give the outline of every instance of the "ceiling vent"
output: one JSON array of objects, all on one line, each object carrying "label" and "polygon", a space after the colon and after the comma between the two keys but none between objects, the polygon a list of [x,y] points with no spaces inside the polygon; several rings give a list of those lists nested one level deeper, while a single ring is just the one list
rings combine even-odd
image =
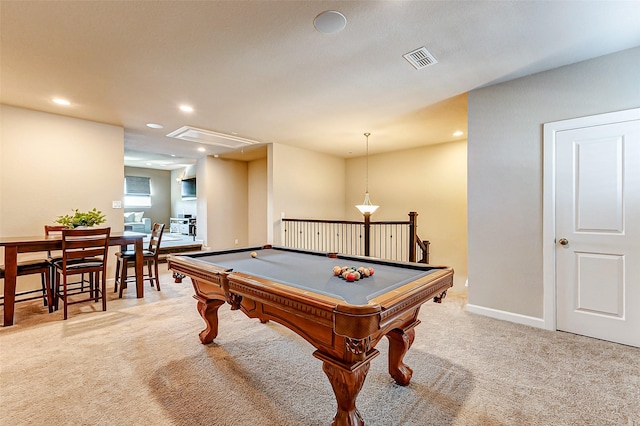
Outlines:
[{"label": "ceiling vent", "polygon": [[260,142],[253,140],[243,138],[233,135],[188,126],[184,126],[168,134],[166,136],[188,141],[211,145],[219,146],[231,149],[241,148],[250,145],[259,144]]},{"label": "ceiling vent", "polygon": [[403,55],[403,57],[417,69],[421,69],[434,64],[438,62],[436,58],[424,47],[421,47],[413,51]]}]

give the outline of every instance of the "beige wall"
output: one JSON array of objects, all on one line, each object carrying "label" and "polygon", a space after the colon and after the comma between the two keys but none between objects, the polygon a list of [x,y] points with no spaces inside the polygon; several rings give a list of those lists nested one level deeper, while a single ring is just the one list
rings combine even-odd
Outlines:
[{"label": "beige wall", "polygon": [[273,217],[269,218],[273,231],[273,244],[281,244],[281,234],[280,219],[282,214],[291,218],[330,219],[344,220],[345,180],[345,163],[344,159],[299,148],[278,144],[272,144],[268,161],[268,173],[270,178],[268,192],[270,206]]},{"label": "beige wall", "polygon": [[209,156],[198,161],[197,183],[198,187],[198,237],[203,238],[205,246],[212,250],[247,246],[249,241],[248,230],[248,162],[228,160]]},{"label": "beige wall", "polygon": [[268,240],[267,225],[268,188],[267,173],[267,161],[264,157],[263,159],[255,160],[248,163],[248,245],[262,245],[266,244]]},{"label": "beige wall", "polygon": [[469,304],[479,307],[536,318],[543,318],[542,223],[542,157],[542,127],[544,123],[554,121],[632,108],[640,107],[640,47],[470,92],[469,97],[468,158],[469,168]]},{"label": "beige wall", "polygon": [[135,211],[144,211],[144,217],[151,218],[151,224],[156,223],[164,223],[168,233],[169,228],[169,220],[171,212],[171,175],[171,171],[145,168],[125,167],[124,172],[126,176],[136,176],[149,177],[151,186],[151,198],[152,206],[149,208],[142,208],[138,207],[132,208],[125,208],[124,212]]},{"label": "beige wall", "polygon": [[[104,226],[111,226],[113,231],[123,231],[122,209],[112,209],[112,201],[123,199],[124,143],[124,130],[120,127],[2,105],[0,109],[0,233],[1,237],[32,235],[42,235],[44,224],[52,224],[58,216],[70,213],[72,209],[88,210],[94,207],[106,214],[107,222]],[[19,287],[31,276],[19,279]]]},{"label": "beige wall", "polygon": [[[380,207],[372,216],[372,221],[408,220],[408,212],[413,211],[418,212],[418,234],[421,239],[430,241],[431,245],[430,263],[454,267],[454,291],[464,292],[467,275],[467,178],[466,173],[467,147],[466,141],[461,141],[428,146],[420,148],[369,156],[369,189],[371,201]],[[346,220],[362,220],[362,216],[354,206],[363,202],[365,189],[366,162],[364,156],[346,161]]]}]

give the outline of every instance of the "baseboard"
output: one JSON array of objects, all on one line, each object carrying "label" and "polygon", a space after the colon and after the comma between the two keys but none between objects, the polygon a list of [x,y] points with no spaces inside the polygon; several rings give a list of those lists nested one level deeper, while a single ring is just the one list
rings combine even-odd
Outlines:
[{"label": "baseboard", "polygon": [[538,328],[544,329],[544,320],[541,318],[532,317],[514,313],[508,312],[471,304],[467,304],[465,309],[469,312],[493,318]]}]

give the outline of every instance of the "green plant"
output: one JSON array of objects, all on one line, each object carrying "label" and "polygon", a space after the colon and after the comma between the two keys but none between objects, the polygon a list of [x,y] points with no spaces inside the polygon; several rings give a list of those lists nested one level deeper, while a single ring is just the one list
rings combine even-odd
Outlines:
[{"label": "green plant", "polygon": [[104,223],[106,220],[105,216],[95,208],[92,210],[85,212],[81,212],[77,209],[71,209],[75,213],[72,215],[59,216],[55,222],[68,227],[72,229],[81,226],[91,227],[97,225]]}]

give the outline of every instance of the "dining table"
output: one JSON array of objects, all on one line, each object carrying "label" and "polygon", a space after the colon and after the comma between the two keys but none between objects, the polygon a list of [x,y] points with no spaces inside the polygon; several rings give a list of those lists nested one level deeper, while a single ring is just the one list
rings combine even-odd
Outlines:
[{"label": "dining table", "polygon": [[[62,250],[62,236],[58,235],[52,235],[0,237],[0,247],[4,247],[4,266],[5,270],[4,285],[4,309],[3,326],[11,326],[14,322],[14,318],[18,254]],[[120,246],[123,251],[127,246],[133,244],[135,253],[136,297],[144,298],[143,273],[144,258],[143,253],[143,240],[146,234],[132,231],[111,232],[109,240],[109,246]]]}]

